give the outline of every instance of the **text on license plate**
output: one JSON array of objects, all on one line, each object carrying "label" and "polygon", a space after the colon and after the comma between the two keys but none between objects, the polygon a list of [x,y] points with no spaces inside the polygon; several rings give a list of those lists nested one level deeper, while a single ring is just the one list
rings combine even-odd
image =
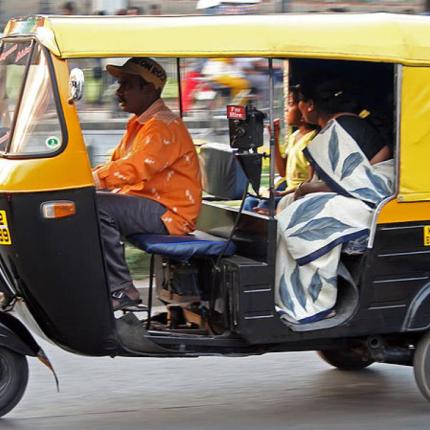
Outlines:
[{"label": "text on license plate", "polygon": [[11,238],[8,226],[6,211],[2,210],[0,210],[0,245],[11,245]]}]

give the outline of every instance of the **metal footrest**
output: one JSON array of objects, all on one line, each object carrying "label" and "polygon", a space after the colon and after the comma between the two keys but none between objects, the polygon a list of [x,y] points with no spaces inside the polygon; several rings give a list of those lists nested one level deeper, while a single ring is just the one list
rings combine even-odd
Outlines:
[{"label": "metal footrest", "polygon": [[147,312],[149,311],[148,306],[142,304],[138,304],[138,305],[131,306],[121,309],[123,313],[130,312],[136,313],[139,312]]}]

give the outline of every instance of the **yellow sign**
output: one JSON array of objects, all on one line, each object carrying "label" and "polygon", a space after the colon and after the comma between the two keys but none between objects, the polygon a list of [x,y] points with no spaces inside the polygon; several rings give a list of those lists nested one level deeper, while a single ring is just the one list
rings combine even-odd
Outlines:
[{"label": "yellow sign", "polygon": [[[7,220],[6,211],[2,210],[0,210],[0,245],[11,245],[11,237],[9,232]],[[429,241],[429,246],[430,244],[430,239]]]},{"label": "yellow sign", "polygon": [[424,246],[430,246],[430,226],[424,226],[423,231]]}]

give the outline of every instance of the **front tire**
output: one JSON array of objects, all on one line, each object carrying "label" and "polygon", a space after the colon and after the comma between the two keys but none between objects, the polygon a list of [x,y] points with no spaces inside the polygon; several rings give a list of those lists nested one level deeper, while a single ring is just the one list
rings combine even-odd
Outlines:
[{"label": "front tire", "polygon": [[369,366],[375,362],[365,354],[361,353],[355,349],[351,348],[346,348],[344,349],[337,349],[331,350],[317,351],[317,354],[326,362],[332,366],[340,370],[349,371],[354,371],[361,370]]},{"label": "front tire", "polygon": [[25,391],[28,380],[28,364],[25,356],[14,352],[0,346],[0,417],[2,417],[13,409],[21,399]]}]

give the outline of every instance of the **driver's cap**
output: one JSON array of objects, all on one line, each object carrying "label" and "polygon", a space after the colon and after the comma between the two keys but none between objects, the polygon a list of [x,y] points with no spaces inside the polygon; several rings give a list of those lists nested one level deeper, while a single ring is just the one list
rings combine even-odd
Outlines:
[{"label": "driver's cap", "polygon": [[147,82],[153,84],[156,89],[162,90],[167,80],[166,72],[159,63],[150,58],[144,57],[133,57],[126,61],[122,66],[112,65],[107,65],[106,69],[113,77],[119,78],[124,74],[128,74],[137,75],[143,78]]}]

